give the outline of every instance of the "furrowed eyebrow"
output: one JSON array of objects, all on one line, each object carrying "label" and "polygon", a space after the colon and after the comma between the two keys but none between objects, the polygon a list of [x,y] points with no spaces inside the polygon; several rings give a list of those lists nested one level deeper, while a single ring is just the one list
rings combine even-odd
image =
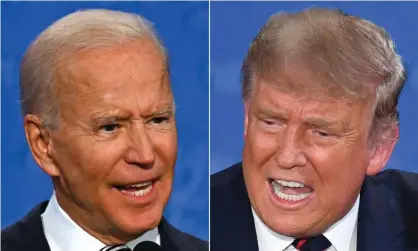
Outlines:
[{"label": "furrowed eyebrow", "polygon": [[258,107],[255,109],[255,113],[258,114],[271,117],[278,118],[286,119],[285,111],[283,110],[278,110],[274,111],[271,109],[267,107]]},{"label": "furrowed eyebrow", "polygon": [[168,106],[151,113],[149,116],[146,117],[151,117],[161,115],[168,115],[166,114],[170,115],[174,114],[175,109],[174,104]]},{"label": "furrowed eyebrow", "polygon": [[107,113],[101,113],[103,114],[98,114],[94,115],[91,121],[94,126],[101,126],[99,125],[114,123],[120,121],[126,121],[130,119],[130,116],[126,114],[118,113],[111,113],[105,114]]},{"label": "furrowed eyebrow", "polygon": [[329,120],[318,118],[306,118],[305,120],[304,118],[304,123],[311,126],[318,128],[342,128],[342,125],[340,121],[335,119],[329,119]]}]

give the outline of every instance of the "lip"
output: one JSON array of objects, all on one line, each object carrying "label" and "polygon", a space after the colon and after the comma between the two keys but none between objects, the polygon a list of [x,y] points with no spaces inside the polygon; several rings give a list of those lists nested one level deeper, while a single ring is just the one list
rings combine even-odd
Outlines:
[{"label": "lip", "polygon": [[150,176],[148,177],[143,177],[140,179],[133,180],[122,182],[118,182],[111,185],[115,187],[128,186],[133,185],[141,183],[152,182],[154,183],[160,180],[161,178],[161,176]]},{"label": "lip", "polygon": [[[302,200],[298,201],[294,201],[286,200],[282,199],[276,195],[273,188],[271,184],[270,185],[271,180],[270,179],[266,181],[266,186],[268,186],[268,189],[270,196],[269,196],[273,204],[278,208],[285,210],[298,210],[306,206],[315,196],[315,192],[313,189],[313,192],[308,196]],[[288,181],[296,181],[294,180],[285,180]]]},{"label": "lip", "polygon": [[111,189],[112,191],[117,193],[121,198],[129,203],[132,203],[138,205],[145,205],[150,204],[157,199],[158,191],[159,186],[160,188],[161,182],[162,181],[156,180],[148,180],[146,181],[141,181],[125,184],[128,185],[142,183],[150,181],[152,182],[151,189],[146,195],[141,196],[137,196],[127,193],[122,192],[122,191],[115,186],[114,185]]},{"label": "lip", "polygon": [[289,179],[277,177],[272,177],[268,178],[268,180],[269,182],[273,180],[279,180],[288,181],[286,182],[292,181],[304,184],[307,186],[308,186],[310,185],[306,184],[306,182],[301,180],[295,179]]}]

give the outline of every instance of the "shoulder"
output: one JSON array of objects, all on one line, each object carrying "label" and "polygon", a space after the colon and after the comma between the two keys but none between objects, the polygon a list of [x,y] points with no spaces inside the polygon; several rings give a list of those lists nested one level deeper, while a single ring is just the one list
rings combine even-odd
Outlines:
[{"label": "shoulder", "polygon": [[48,203],[47,201],[37,205],[23,218],[17,222],[1,230],[1,250],[11,250],[15,251],[22,250],[26,250],[29,245],[36,245],[46,240],[44,236],[41,219],[41,214],[45,209]]},{"label": "shoulder", "polygon": [[209,250],[208,246],[208,242],[200,239],[187,233],[181,231],[173,226],[169,223],[168,223],[166,219],[163,219],[162,226],[161,224],[162,229],[160,229],[162,238],[162,245],[165,245],[169,247],[169,250],[193,251],[207,251]]},{"label": "shoulder", "polygon": [[233,183],[239,182],[242,177],[242,164],[243,163],[239,162],[221,171],[211,175],[210,179],[211,189],[220,187],[229,186]]},{"label": "shoulder", "polygon": [[384,171],[376,175],[368,177],[368,183],[374,186],[379,187],[384,187],[392,192],[403,202],[408,203],[412,203],[417,202],[409,200],[412,198],[417,198],[418,194],[418,173],[415,173],[398,170],[389,169]]},{"label": "shoulder", "polygon": [[[380,195],[385,196],[385,201],[389,201],[396,202],[399,212],[403,219],[402,219],[405,229],[405,233],[409,240],[413,240],[414,244],[418,246],[418,240],[415,235],[418,231],[418,174],[410,172],[389,169],[382,172],[375,176],[369,177],[367,182],[369,187],[372,186],[377,191],[386,191],[383,193],[374,193],[371,195],[378,196]],[[390,197],[395,199],[390,201]]]},{"label": "shoulder", "polygon": [[248,217],[252,218],[250,205],[243,175],[241,163],[237,163],[211,176],[210,198],[211,228],[211,238],[219,234],[220,231],[224,231],[228,228],[243,222],[242,217]]},{"label": "shoulder", "polygon": [[245,183],[243,175],[242,167],[242,163],[240,162],[210,176],[210,182],[211,216],[217,209],[222,210],[226,207],[230,208],[231,204],[239,201],[242,202],[248,200],[247,195]]},{"label": "shoulder", "polygon": [[406,217],[413,217],[418,219],[416,212],[418,211],[418,174],[399,170],[388,169],[374,176],[368,176],[366,182],[367,186],[371,188],[375,191],[380,191],[375,193],[375,195],[381,194],[384,196],[389,195],[395,199],[399,205]]}]

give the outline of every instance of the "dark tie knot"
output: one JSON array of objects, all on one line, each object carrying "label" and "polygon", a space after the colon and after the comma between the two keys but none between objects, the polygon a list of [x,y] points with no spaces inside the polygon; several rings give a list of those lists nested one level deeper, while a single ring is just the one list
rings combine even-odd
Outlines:
[{"label": "dark tie knot", "polygon": [[297,250],[304,251],[323,251],[329,248],[331,245],[327,238],[322,235],[318,236],[317,236],[304,239],[296,239],[292,244]]},{"label": "dark tie knot", "polygon": [[149,241],[143,241],[136,245],[134,249],[132,250],[125,245],[121,245],[107,246],[101,249],[100,251],[160,251],[161,249],[161,247],[157,244],[155,242]]}]

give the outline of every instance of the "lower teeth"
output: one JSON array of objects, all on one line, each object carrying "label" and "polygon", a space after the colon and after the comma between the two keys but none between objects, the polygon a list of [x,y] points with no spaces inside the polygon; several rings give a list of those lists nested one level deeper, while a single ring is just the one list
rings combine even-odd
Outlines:
[{"label": "lower teeth", "polygon": [[310,195],[312,193],[304,193],[296,195],[292,194],[293,195],[284,193],[280,190],[280,188],[274,185],[272,185],[274,190],[274,192],[279,198],[290,201],[300,201],[304,199]]}]

